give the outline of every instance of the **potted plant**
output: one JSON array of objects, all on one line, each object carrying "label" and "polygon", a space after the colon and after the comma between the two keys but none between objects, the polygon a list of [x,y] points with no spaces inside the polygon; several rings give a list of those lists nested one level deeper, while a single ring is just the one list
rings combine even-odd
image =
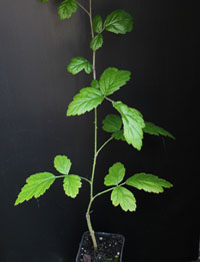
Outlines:
[{"label": "potted plant", "polygon": [[[17,198],[15,205],[17,205],[33,198],[38,198],[46,192],[56,179],[63,179],[63,188],[65,193],[68,197],[75,198],[78,194],[83,182],[89,183],[90,189],[90,197],[86,214],[86,219],[88,228],[88,232],[84,233],[76,260],[78,262],[83,261],[87,262],[100,261],[122,261],[122,253],[124,242],[124,237],[118,234],[102,233],[95,232],[92,226],[90,215],[91,210],[94,200],[104,194],[111,193],[111,201],[114,206],[120,206],[123,210],[132,212],[136,210],[136,200],[129,188],[134,188],[148,192],[157,193],[163,192],[165,188],[171,188],[172,184],[164,179],[160,178],[155,175],[143,172],[125,176],[125,167],[123,163],[117,162],[108,168],[108,172],[104,178],[105,190],[95,193],[94,189],[95,171],[97,159],[102,150],[113,140],[121,140],[127,143],[135,149],[140,151],[143,143],[143,133],[159,136],[157,135],[167,136],[174,139],[174,136],[164,129],[150,122],[144,121],[143,116],[138,110],[125,104],[120,101],[114,101],[111,96],[129,81],[131,76],[131,72],[111,67],[104,70],[98,79],[96,76],[96,52],[103,46],[103,32],[106,31],[116,34],[125,34],[132,31],[134,22],[132,15],[123,10],[119,9],[112,12],[103,20],[100,15],[93,16],[92,11],[92,0],[88,0],[88,8],[84,6],[76,0],[63,0],[58,8],[58,14],[61,19],[69,18],[80,8],[88,15],[91,32],[91,37],[90,48],[92,52],[92,62],[81,56],[73,57],[67,67],[68,72],[75,75],[84,70],[86,74],[92,74],[93,77],[89,86],[81,89],[79,93],[75,95],[68,107],[66,115],[69,116],[81,115],[90,111],[94,111],[94,156],[91,177],[87,178],[71,172],[71,161],[66,155],[57,155],[54,159],[54,166],[59,175],[55,175],[49,172],[43,172],[34,174],[28,177]],[[115,114],[108,114],[103,121],[102,126],[103,130],[109,134],[108,139],[100,146],[98,146],[97,109],[105,101],[111,103],[116,112]],[[48,0],[41,0],[41,2],[48,2]]]}]

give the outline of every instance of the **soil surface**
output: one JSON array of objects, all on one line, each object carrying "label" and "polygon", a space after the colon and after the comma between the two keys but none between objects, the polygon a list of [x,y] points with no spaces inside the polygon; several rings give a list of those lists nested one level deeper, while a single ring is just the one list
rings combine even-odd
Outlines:
[{"label": "soil surface", "polygon": [[124,242],[124,237],[121,235],[116,234],[100,233],[95,233],[96,238],[98,247],[98,249],[96,253],[94,252],[91,238],[88,231],[84,233],[82,242],[80,246],[79,253],[76,262],[122,262],[122,253]]}]

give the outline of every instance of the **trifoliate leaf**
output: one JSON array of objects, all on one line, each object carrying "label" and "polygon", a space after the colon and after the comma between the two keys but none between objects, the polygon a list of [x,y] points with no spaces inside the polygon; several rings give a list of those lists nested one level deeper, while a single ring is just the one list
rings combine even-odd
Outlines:
[{"label": "trifoliate leaf", "polygon": [[158,126],[153,123],[149,122],[145,122],[145,129],[144,127],[143,131],[148,134],[153,135],[159,136],[160,135],[169,137],[173,139],[175,139],[175,137],[170,133],[161,127]]},{"label": "trifoliate leaf", "polygon": [[123,133],[125,132],[122,130],[118,130],[120,131],[116,131],[116,132],[112,134],[112,137],[117,140],[119,140],[126,141]]},{"label": "trifoliate leaf", "polygon": [[91,86],[91,87],[98,88],[99,88],[99,84],[98,80],[94,79],[93,81],[92,79]]},{"label": "trifoliate leaf", "polygon": [[101,16],[100,15],[96,15],[93,20],[93,26],[94,32],[99,33],[101,33],[103,29],[103,21]]},{"label": "trifoliate leaf", "polygon": [[80,93],[76,95],[73,99],[73,101],[69,104],[67,112],[67,116],[78,115],[84,114],[84,113],[88,111],[88,112],[95,108],[103,102],[104,98],[104,97],[99,89],[91,87],[87,87],[80,90]]},{"label": "trifoliate leaf", "polygon": [[109,168],[109,173],[105,176],[104,180],[104,184],[107,186],[109,186],[118,185],[123,179],[125,175],[125,168],[123,164],[119,162],[118,162],[113,165],[113,166]]},{"label": "trifoliate leaf", "polygon": [[134,20],[133,22],[133,17],[128,13],[122,10],[115,10],[109,15],[107,17],[104,24],[104,28],[108,31],[118,34],[124,34],[128,32],[132,31]]},{"label": "trifoliate leaf", "polygon": [[119,89],[126,84],[126,82],[130,80],[130,75],[132,74],[128,71],[123,70],[119,70],[115,68],[109,68],[105,70],[101,76],[99,82],[100,89],[105,96],[111,95],[113,93]]},{"label": "trifoliate leaf", "polygon": [[140,190],[143,190],[147,192],[160,193],[164,191],[164,188],[171,188],[173,185],[169,182],[156,176],[151,174],[142,173],[138,173],[134,175],[126,180],[126,184],[134,187]]},{"label": "trifoliate leaf", "polygon": [[119,101],[117,102],[113,102],[113,105],[116,110],[121,114],[123,125],[124,132],[124,136],[128,144],[130,144],[135,148],[139,150],[141,149],[142,145],[143,133],[143,129],[145,125],[144,122],[142,115],[139,111],[133,108],[131,108]]},{"label": "trifoliate leaf", "polygon": [[111,194],[111,200],[113,205],[116,206],[120,205],[123,210],[126,211],[135,211],[136,209],[136,200],[132,192],[125,188],[125,187],[115,187]]},{"label": "trifoliate leaf", "polygon": [[63,187],[65,192],[67,196],[74,198],[78,195],[79,191],[79,188],[82,186],[81,179],[79,176],[75,175],[69,175],[65,177],[63,183]]},{"label": "trifoliate leaf", "polygon": [[119,115],[114,114],[111,114],[107,115],[105,119],[103,121],[103,125],[102,127],[104,131],[112,133],[116,132],[120,130],[122,126],[122,121]]},{"label": "trifoliate leaf", "polygon": [[76,12],[78,8],[78,6],[76,0],[65,0],[63,1],[62,1],[58,8],[58,14],[61,20],[62,19],[70,18],[72,14]]},{"label": "trifoliate leaf", "polygon": [[82,71],[83,70],[85,70],[86,73],[89,74],[92,72],[92,66],[90,62],[86,59],[82,57],[74,57],[76,58],[72,58],[70,63],[67,67],[68,72],[73,73],[71,74],[75,75]]},{"label": "trifoliate leaf", "polygon": [[40,173],[34,174],[27,178],[26,183],[21,190],[15,203],[15,205],[17,205],[25,201],[27,201],[31,199],[33,197],[37,198],[44,194],[54,182],[56,177],[51,173],[47,172],[44,172]]},{"label": "trifoliate leaf", "polygon": [[71,167],[71,162],[69,158],[66,157],[68,156],[61,155],[57,155],[54,159],[54,166],[57,171],[62,174],[66,175],[68,174]]},{"label": "trifoliate leaf", "polygon": [[93,51],[97,51],[98,49],[102,47],[103,43],[103,36],[100,34],[98,34],[91,40],[90,47]]}]

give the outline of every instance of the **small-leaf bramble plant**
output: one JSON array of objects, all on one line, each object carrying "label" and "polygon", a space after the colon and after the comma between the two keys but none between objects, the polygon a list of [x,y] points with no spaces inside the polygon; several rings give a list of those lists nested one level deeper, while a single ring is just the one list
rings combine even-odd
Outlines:
[{"label": "small-leaf bramble plant", "polygon": [[[71,172],[71,161],[66,155],[57,155],[54,159],[54,167],[60,175],[55,175],[49,172],[43,172],[34,174],[28,177],[24,186],[21,190],[15,203],[17,205],[33,198],[38,198],[46,192],[56,179],[63,179],[63,187],[65,194],[69,197],[74,198],[77,196],[82,185],[82,181],[89,183],[90,187],[90,198],[86,214],[87,225],[92,239],[94,250],[97,250],[97,243],[91,221],[90,216],[91,206],[96,198],[106,193],[111,193],[111,201],[114,206],[119,206],[125,211],[136,211],[136,200],[133,193],[126,187],[128,186],[149,192],[160,193],[166,188],[172,187],[171,183],[152,174],[144,173],[137,173],[128,178],[125,178],[125,166],[120,162],[114,163],[109,169],[104,179],[105,190],[96,194],[94,192],[94,183],[97,158],[101,151],[111,140],[121,140],[127,143],[137,150],[141,150],[143,142],[143,133],[159,136],[167,136],[174,139],[173,135],[162,128],[150,122],[144,121],[142,114],[136,109],[127,105],[120,101],[114,101],[109,97],[117,91],[129,81],[131,76],[131,72],[111,67],[104,70],[98,80],[96,76],[96,53],[102,46],[104,41],[103,36],[104,31],[122,35],[132,31],[134,22],[132,16],[124,10],[115,10],[108,15],[105,20],[99,15],[93,17],[92,10],[92,0],[88,0],[89,4],[88,9],[76,0],[63,0],[58,8],[58,14],[61,19],[69,18],[80,8],[85,12],[89,19],[91,31],[91,37],[90,48],[92,52],[92,62],[82,56],[73,57],[67,67],[68,72],[75,75],[84,70],[86,74],[92,74],[93,78],[90,83],[89,87],[82,88],[78,94],[74,96],[73,101],[69,104],[66,115],[69,116],[81,115],[92,110],[94,111],[94,156],[91,176],[90,179],[78,175]],[[111,103],[117,114],[108,114],[103,121],[102,126],[103,130],[109,134],[108,139],[98,148],[97,109],[105,100]],[[48,0],[41,0],[41,2],[48,2]]]}]

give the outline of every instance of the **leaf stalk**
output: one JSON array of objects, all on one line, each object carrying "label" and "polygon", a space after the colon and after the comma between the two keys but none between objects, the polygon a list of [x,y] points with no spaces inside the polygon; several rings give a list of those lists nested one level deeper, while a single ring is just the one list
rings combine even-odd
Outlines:
[{"label": "leaf stalk", "polygon": [[78,6],[89,16],[90,16],[90,14],[88,10],[81,4],[77,1]]}]

